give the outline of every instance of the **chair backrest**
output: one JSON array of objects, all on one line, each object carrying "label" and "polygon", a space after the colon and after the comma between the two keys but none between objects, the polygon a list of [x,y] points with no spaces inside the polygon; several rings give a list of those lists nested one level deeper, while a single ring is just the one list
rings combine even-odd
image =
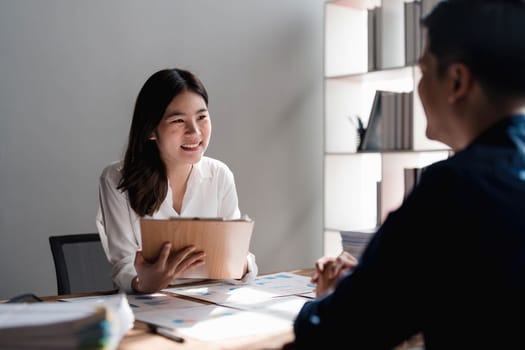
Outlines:
[{"label": "chair backrest", "polygon": [[57,285],[57,290],[59,295],[67,294],[113,290],[115,288],[111,278],[111,265],[108,261],[104,252],[98,233],[85,233],[57,236],[50,236],[49,241],[55,266]]}]

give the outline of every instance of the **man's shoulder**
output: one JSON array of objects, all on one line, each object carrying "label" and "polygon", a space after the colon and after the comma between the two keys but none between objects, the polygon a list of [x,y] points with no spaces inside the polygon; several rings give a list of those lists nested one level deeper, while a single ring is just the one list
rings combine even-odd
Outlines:
[{"label": "man's shoulder", "polygon": [[474,144],[452,155],[448,158],[432,164],[426,167],[422,174],[422,179],[426,180],[431,179],[435,182],[444,182],[450,185],[455,184],[459,186],[469,186],[473,184],[477,184],[479,180],[494,175],[494,168],[501,168],[501,175],[504,175],[505,162],[505,158],[501,152],[490,148],[488,149],[482,144]]}]

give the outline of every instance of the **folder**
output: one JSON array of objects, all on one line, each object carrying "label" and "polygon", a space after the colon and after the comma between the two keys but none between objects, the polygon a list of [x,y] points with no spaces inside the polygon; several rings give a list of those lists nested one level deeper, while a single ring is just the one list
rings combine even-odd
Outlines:
[{"label": "folder", "polygon": [[178,277],[187,278],[232,279],[242,278],[255,222],[249,219],[229,220],[224,220],[220,218],[176,218],[161,220],[140,218],[142,241],[142,254],[147,261],[155,261],[159,255],[164,242],[168,241],[172,243],[172,251],[176,251],[193,244],[197,249],[206,252],[205,264],[186,271]]}]

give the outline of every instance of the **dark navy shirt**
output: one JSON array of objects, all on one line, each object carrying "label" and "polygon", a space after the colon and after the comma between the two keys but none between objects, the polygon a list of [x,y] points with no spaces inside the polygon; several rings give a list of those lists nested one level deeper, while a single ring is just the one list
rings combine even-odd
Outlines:
[{"label": "dark navy shirt", "polygon": [[424,171],[418,184],[400,207],[389,215],[370,242],[353,273],[342,279],[333,293],[305,304],[294,322],[295,347],[299,349],[330,348],[338,343],[349,349],[391,349],[414,334],[423,333],[426,350],[439,349],[489,349],[506,348],[525,349],[525,246],[525,115],[517,115],[499,122],[474,140],[468,147],[445,160],[431,165]]}]

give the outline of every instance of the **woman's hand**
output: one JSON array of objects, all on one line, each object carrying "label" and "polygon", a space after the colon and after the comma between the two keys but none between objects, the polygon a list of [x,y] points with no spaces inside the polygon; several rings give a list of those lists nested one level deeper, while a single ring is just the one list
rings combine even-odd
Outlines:
[{"label": "woman's hand", "polygon": [[195,251],[195,246],[189,246],[170,254],[171,242],[165,242],[159,256],[155,262],[151,263],[145,260],[140,249],[136,253],[134,265],[138,275],[132,280],[132,289],[138,293],[154,293],[168,286],[171,281],[181,275],[184,271],[204,264],[205,253],[201,251]]},{"label": "woman's hand", "polygon": [[319,297],[333,291],[337,282],[353,268],[357,265],[357,259],[348,252],[343,251],[337,258],[329,257],[323,257],[317,260],[315,266],[316,270],[310,281],[316,284],[316,296]]},{"label": "woman's hand", "polygon": [[244,266],[244,270],[243,275],[241,279],[226,279],[225,282],[232,284],[247,284],[253,282],[257,276],[258,272],[258,267],[255,260],[255,255],[249,251]]}]

